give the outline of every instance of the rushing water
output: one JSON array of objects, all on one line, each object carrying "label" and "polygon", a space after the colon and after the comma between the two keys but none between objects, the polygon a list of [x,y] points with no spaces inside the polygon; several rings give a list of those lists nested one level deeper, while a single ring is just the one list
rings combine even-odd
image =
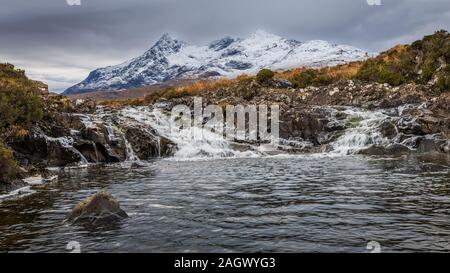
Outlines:
[{"label": "rushing water", "polygon": [[[366,252],[367,243],[374,240],[380,243],[383,251],[450,251],[450,178],[448,161],[429,163],[415,158],[396,160],[374,159],[352,156],[343,159],[339,157],[309,157],[219,159],[200,161],[157,160],[140,169],[130,169],[129,165],[115,165],[62,172],[58,181],[32,187],[37,192],[17,200],[3,201],[0,205],[0,251],[31,251],[68,252],[66,246],[69,241],[79,241],[82,251],[130,252],[198,252],[202,251],[285,252]],[[130,217],[112,226],[95,227],[71,226],[62,223],[66,214],[75,203],[101,189],[106,189],[118,198]]]},{"label": "rushing water", "polygon": [[[210,132],[202,131],[203,139],[193,141],[188,130],[172,131],[173,125],[162,112],[146,108],[131,108],[123,110],[119,118],[131,118],[139,122],[151,125],[159,134],[172,140],[179,146],[173,159],[154,160],[136,168],[129,163],[62,170],[57,180],[42,184],[31,183],[22,197],[0,201],[0,251],[55,252],[70,252],[65,248],[69,242],[77,241],[84,252],[334,252],[367,252],[367,242],[377,241],[384,252],[427,251],[450,252],[450,162],[448,158],[403,157],[398,159],[376,158],[348,155],[373,144],[386,145],[386,140],[379,134],[378,125],[388,117],[385,113],[349,109],[345,110],[349,117],[360,122],[350,128],[331,145],[333,150],[326,154],[295,156],[283,155],[271,156],[257,148],[238,149],[231,143]],[[112,225],[91,227],[63,224],[64,217],[76,203],[102,189],[106,189],[116,197],[130,217]],[[131,161],[137,159],[130,144],[124,139],[127,150],[127,158]],[[108,126],[109,137],[116,137],[112,128]],[[86,123],[95,126],[90,117],[86,117]]]}]

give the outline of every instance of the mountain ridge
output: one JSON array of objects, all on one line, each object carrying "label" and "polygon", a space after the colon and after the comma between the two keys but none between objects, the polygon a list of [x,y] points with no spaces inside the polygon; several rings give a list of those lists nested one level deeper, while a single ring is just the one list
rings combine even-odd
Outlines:
[{"label": "mountain ridge", "polygon": [[121,64],[97,69],[91,72],[85,80],[67,89],[63,94],[67,95],[85,93],[96,91],[114,91],[158,84],[171,80],[217,77],[235,77],[244,73],[252,74],[263,68],[278,70],[288,69],[301,66],[312,67],[319,67],[340,64],[363,59],[369,56],[367,52],[351,46],[334,44],[326,41],[318,40],[303,42],[287,39],[259,30],[245,38],[236,38],[228,36],[200,46],[190,44],[175,38],[167,32],[148,50],[139,56]]}]

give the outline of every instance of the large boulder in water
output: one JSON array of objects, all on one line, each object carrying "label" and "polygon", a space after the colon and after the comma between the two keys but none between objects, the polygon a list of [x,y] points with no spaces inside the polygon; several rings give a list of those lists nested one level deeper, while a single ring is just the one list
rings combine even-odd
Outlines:
[{"label": "large boulder in water", "polygon": [[67,216],[65,221],[72,223],[85,223],[92,224],[105,223],[109,223],[128,217],[127,213],[121,209],[119,202],[107,191],[102,191],[93,195],[78,203],[71,211]]}]

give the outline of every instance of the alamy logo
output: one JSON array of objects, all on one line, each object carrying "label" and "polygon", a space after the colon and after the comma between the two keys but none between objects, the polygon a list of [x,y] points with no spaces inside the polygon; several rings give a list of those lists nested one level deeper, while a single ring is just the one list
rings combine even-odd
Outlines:
[{"label": "alamy logo", "polygon": [[380,6],[382,4],[381,1],[382,0],[366,0],[368,5],[373,6]]},{"label": "alamy logo", "polygon": [[[172,109],[171,114],[172,124],[177,124],[171,128],[172,133],[180,134],[182,130],[185,136],[187,134],[194,140],[204,139],[206,134],[214,133],[218,137],[222,137],[228,140],[249,141],[269,141],[273,143],[278,141],[279,137],[279,105],[271,105],[270,108],[266,105],[226,105],[224,108],[218,105],[210,105],[203,108],[203,101],[201,97],[194,97],[194,108],[192,113],[190,106],[184,105],[177,105]],[[224,109],[225,111],[225,119],[224,116]]]},{"label": "alamy logo", "polygon": [[80,6],[81,4],[81,0],[66,0],[67,5],[72,6]]}]

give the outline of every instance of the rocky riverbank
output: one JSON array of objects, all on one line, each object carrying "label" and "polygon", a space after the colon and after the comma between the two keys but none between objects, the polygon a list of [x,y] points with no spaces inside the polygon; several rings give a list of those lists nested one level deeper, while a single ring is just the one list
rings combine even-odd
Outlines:
[{"label": "rocky riverbank", "polygon": [[[364,125],[364,121],[371,117],[364,117],[365,113],[379,114],[373,120],[373,124],[367,124],[367,129],[379,134],[380,144],[374,139],[355,139],[362,136],[365,132],[355,132],[355,138],[347,141],[364,141],[367,145],[374,144],[364,150],[356,151],[363,154],[390,155],[433,152],[448,154],[450,144],[449,140],[450,132],[450,93],[433,92],[430,86],[414,84],[407,84],[393,88],[390,84],[366,83],[359,81],[348,80],[321,87],[309,87],[300,89],[291,87],[279,88],[279,84],[290,85],[285,81],[280,82],[274,80],[264,85],[257,84],[256,80],[250,83],[253,94],[251,98],[243,98],[240,94],[240,86],[233,86],[210,92],[201,93],[204,105],[247,105],[276,104],[280,106],[280,137],[295,145],[301,142],[309,144],[302,149],[290,149],[297,152],[320,152],[333,150],[330,145],[348,132]],[[189,96],[165,101],[167,110],[179,104],[193,105],[193,99]]]},{"label": "rocky riverbank", "polygon": [[[360,154],[374,156],[404,156],[418,154],[435,154],[450,157],[450,93],[448,87],[450,53],[440,48],[448,48],[450,43],[448,33],[440,32],[406,49],[395,49],[382,54],[374,60],[321,70],[279,73],[263,71],[255,77],[247,76],[210,85],[197,85],[194,93],[190,88],[170,89],[161,94],[156,93],[139,102],[139,106],[132,106],[136,103],[104,104],[100,105],[88,100],[70,100],[62,96],[52,96],[38,88],[43,101],[43,116],[35,119],[28,116],[29,121],[24,127],[20,118],[14,123],[2,125],[3,141],[20,167],[20,171],[13,166],[14,179],[1,183],[0,191],[10,191],[24,185],[20,178],[36,174],[47,175],[48,167],[67,167],[94,164],[114,163],[176,156],[185,158],[210,156],[263,155],[271,154],[260,150],[258,142],[230,142],[208,135],[207,139],[194,143],[180,135],[173,135],[168,128],[173,125],[164,113],[181,104],[193,107],[193,96],[201,96],[204,105],[264,105],[278,104],[280,108],[280,144],[274,148],[276,153],[330,153],[336,155]],[[432,42],[435,65],[430,73],[426,59],[429,53],[423,47]],[[418,60],[416,65],[398,66],[397,59]],[[350,69],[356,70],[349,76],[341,76]],[[10,161],[11,155],[5,153],[5,158]],[[393,71],[386,74],[386,66]],[[374,75],[375,79],[367,80]]]}]

